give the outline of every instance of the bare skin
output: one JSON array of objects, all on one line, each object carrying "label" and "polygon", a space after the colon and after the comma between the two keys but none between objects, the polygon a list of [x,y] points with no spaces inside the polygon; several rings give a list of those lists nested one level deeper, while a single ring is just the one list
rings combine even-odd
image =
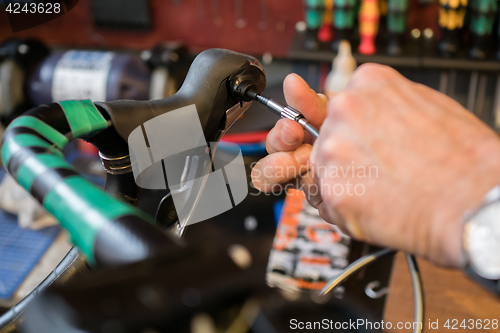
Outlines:
[{"label": "bare skin", "polygon": [[[367,63],[356,70],[346,90],[330,99],[313,91],[299,76],[292,74],[284,80],[284,92],[288,104],[301,111],[312,124],[320,128],[320,137],[314,141],[297,123],[286,119],[280,120],[268,135],[266,143],[269,155],[259,161],[252,171],[253,185],[260,190],[269,193],[275,186],[289,184],[298,177],[309,201],[326,221],[335,224],[356,239],[377,245],[406,251],[426,258],[442,266],[458,268],[462,266],[461,244],[463,215],[479,206],[486,193],[500,182],[500,140],[496,133],[451,98],[422,85],[411,82],[389,67]],[[351,166],[356,172],[332,172]],[[363,168],[365,175],[358,173]]]}]

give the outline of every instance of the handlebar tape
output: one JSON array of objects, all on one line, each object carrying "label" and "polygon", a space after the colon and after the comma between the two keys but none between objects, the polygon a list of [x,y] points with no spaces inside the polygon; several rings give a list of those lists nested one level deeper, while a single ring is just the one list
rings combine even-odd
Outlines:
[{"label": "handlebar tape", "polygon": [[87,139],[111,125],[88,99],[80,101],[66,101],[38,107],[15,119],[7,129],[0,145],[2,161],[8,172],[51,214],[58,220],[62,227],[68,231],[72,243],[83,252],[90,264],[113,266],[142,260],[164,249],[166,244],[173,241],[153,226],[154,220],[144,213],[112,197],[82,177],[64,159],[62,150],[67,143],[76,138]]}]

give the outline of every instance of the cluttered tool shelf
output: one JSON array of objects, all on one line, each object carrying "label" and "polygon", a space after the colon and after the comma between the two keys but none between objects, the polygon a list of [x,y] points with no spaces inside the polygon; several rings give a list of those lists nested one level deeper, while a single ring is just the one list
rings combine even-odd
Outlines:
[{"label": "cluttered tool shelf", "polygon": [[[419,49],[419,44],[416,40],[414,43],[409,42],[407,46],[407,51],[404,55],[398,56],[385,55],[384,53],[377,53],[373,55],[364,55],[357,52],[353,52],[353,56],[356,60],[358,64],[370,62],[396,67],[409,67],[414,68],[437,69],[472,70],[495,72],[500,70],[500,61],[493,59],[483,60],[481,61],[468,59],[465,54],[458,53],[456,57],[452,58],[444,58],[432,52],[427,53]],[[288,53],[288,58],[294,60],[317,61],[331,62],[337,54],[329,46],[325,44],[318,50],[308,50],[303,47],[306,38],[305,34],[298,32],[294,38]]]}]

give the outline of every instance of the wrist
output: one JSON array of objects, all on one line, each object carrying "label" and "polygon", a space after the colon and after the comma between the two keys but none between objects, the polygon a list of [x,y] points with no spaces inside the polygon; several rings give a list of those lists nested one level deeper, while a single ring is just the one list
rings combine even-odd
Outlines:
[{"label": "wrist", "polygon": [[500,224],[497,222],[500,215],[500,186],[497,186],[488,192],[484,199],[483,204],[465,220],[463,232],[463,261],[464,267],[469,274],[477,275],[484,279],[495,280],[500,280],[500,260],[499,256],[500,250]]},{"label": "wrist", "polygon": [[429,244],[426,255],[429,259],[440,266],[452,268],[458,268],[462,267],[463,260],[462,251],[462,245],[463,215],[463,208],[456,211],[461,213],[456,213],[452,209],[448,212],[447,216],[441,215],[443,219],[439,222],[434,222],[431,228],[431,234],[429,238]]},{"label": "wrist", "polygon": [[444,266],[456,268],[463,268],[466,262],[464,255],[463,243],[464,231],[464,224],[485,202],[487,194],[493,189],[500,184],[500,159],[496,156],[500,156],[500,147],[499,140],[495,138],[493,146],[486,147],[486,145],[478,149],[489,153],[472,156],[471,161],[475,161],[470,169],[465,172],[448,191],[443,191],[447,194],[438,205],[443,208],[438,210],[440,213],[435,215],[431,229],[435,229],[431,233],[432,245],[430,251],[432,260]]}]

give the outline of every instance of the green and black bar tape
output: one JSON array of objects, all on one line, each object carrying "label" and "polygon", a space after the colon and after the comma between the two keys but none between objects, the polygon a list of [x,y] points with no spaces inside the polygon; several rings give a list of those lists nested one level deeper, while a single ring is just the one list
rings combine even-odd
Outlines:
[{"label": "green and black bar tape", "polygon": [[65,101],[36,108],[15,119],[6,130],[0,146],[2,161],[8,172],[67,230],[74,245],[78,247],[86,257],[90,264],[113,266],[142,260],[164,250],[166,245],[174,242],[155,227],[153,219],[144,213],[120,201],[106,193],[79,175],[65,160],[62,152],[65,145],[74,138],[86,139],[111,126],[90,100]]}]

